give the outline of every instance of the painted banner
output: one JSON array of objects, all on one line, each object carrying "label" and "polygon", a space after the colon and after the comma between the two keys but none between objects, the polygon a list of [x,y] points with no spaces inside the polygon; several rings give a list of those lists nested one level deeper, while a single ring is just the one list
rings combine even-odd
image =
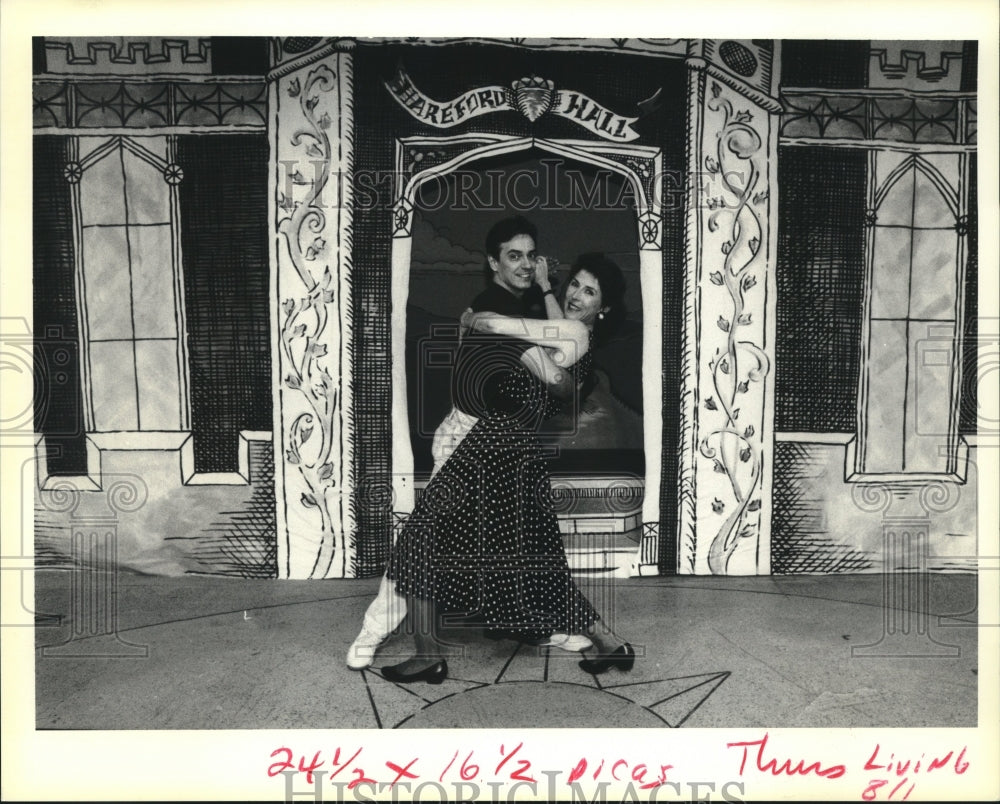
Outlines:
[{"label": "painted banner", "polygon": [[418,89],[403,69],[399,69],[396,76],[384,85],[399,104],[420,122],[438,128],[450,128],[484,114],[503,111],[520,111],[533,122],[546,113],[551,113],[570,120],[586,128],[596,135],[609,140],[627,142],[637,139],[639,135],[632,127],[639,118],[616,114],[581,92],[556,90],[553,81],[534,76],[522,78],[512,83],[511,87],[489,86],[472,89],[449,101],[442,102],[431,99]]}]

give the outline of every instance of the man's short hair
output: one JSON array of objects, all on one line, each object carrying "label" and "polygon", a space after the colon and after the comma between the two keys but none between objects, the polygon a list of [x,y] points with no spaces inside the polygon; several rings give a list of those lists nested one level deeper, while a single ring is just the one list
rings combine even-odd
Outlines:
[{"label": "man's short hair", "polygon": [[[500,220],[492,226],[486,236],[485,247],[488,257],[499,259],[501,245],[520,235],[529,235],[537,245],[538,235],[536,226],[525,217],[518,215]],[[484,276],[488,283],[492,281],[493,273],[487,258],[484,267]]]},{"label": "man's short hair", "polygon": [[495,259],[499,258],[501,244],[509,241],[519,235],[527,235],[537,242],[538,238],[537,229],[534,224],[522,216],[514,216],[499,221],[491,227],[486,237],[485,246],[487,254]]}]

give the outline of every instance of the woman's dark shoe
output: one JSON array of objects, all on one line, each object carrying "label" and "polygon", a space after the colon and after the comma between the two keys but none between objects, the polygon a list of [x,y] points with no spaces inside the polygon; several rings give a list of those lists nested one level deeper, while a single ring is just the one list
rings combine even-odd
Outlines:
[{"label": "woman's dark shoe", "polygon": [[601,654],[595,659],[585,659],[580,661],[579,665],[584,671],[594,675],[602,674],[613,668],[626,672],[632,669],[636,655],[634,649],[629,643],[625,643],[610,654]]},{"label": "woman's dark shoe", "polygon": [[444,659],[422,670],[410,674],[396,669],[401,665],[389,666],[382,668],[382,674],[385,679],[397,683],[411,683],[419,681],[425,681],[431,684],[441,684],[448,676],[448,667]]}]

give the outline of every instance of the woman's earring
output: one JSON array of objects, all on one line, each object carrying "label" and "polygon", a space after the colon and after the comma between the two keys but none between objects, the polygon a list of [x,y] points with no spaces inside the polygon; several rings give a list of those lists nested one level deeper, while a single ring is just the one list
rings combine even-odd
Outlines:
[{"label": "woman's earring", "polygon": [[599,320],[603,320],[605,318],[605,314],[603,312],[599,312],[597,317]]}]

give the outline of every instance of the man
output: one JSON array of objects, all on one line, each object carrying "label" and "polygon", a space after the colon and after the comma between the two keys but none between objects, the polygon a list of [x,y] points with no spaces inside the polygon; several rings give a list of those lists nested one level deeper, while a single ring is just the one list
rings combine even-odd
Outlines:
[{"label": "man", "polygon": [[[538,374],[558,392],[567,393],[573,390],[559,387],[563,379],[539,346],[509,338],[499,339],[476,332],[463,338],[452,380],[453,409],[435,432],[432,447],[434,462],[433,477],[476,423],[508,372],[520,361]],[[517,318],[559,318],[561,314],[543,267],[539,272],[536,257],[537,229],[521,215],[499,221],[488,232],[485,243],[487,258],[485,269],[488,280],[487,288],[474,299],[471,308],[473,312],[490,312]],[[366,612],[361,632],[349,648],[346,664],[353,670],[370,666],[377,648],[402,621],[406,614],[406,600],[396,592],[393,582],[383,576],[377,596]],[[573,650],[582,650],[590,645],[589,640],[554,633],[548,643]]]}]

